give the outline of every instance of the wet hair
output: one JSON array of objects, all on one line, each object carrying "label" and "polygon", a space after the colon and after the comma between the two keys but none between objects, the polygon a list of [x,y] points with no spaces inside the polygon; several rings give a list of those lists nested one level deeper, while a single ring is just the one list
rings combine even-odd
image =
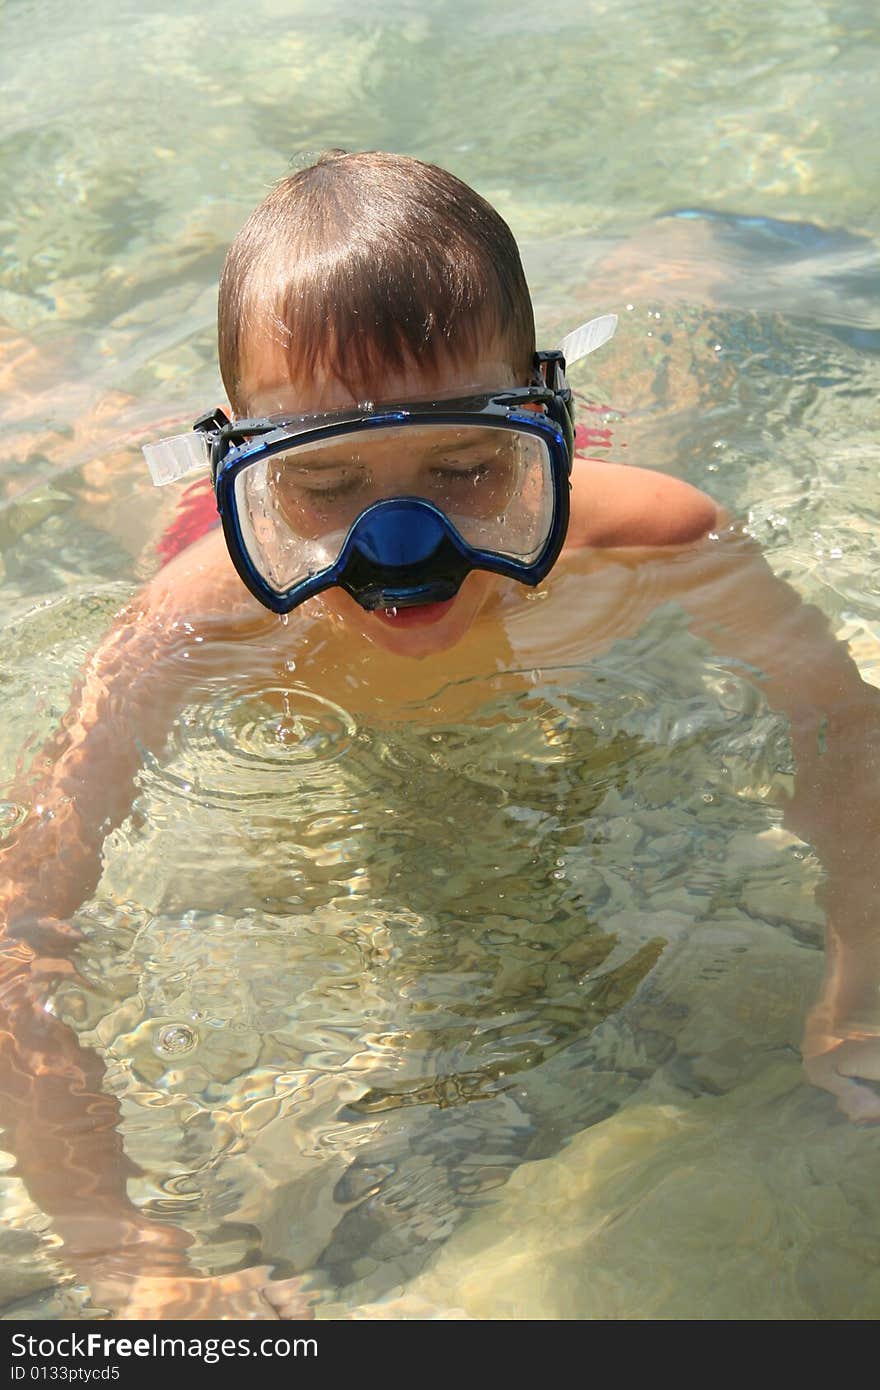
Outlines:
[{"label": "wet hair", "polygon": [[459,353],[473,355],[496,337],[505,345],[510,366],[527,381],[536,347],[533,310],[518,250],[510,228],[486,200],[451,173],[416,159],[391,153],[330,150],[311,165],[280,181],[250,216],[230,248],[221,279],[218,315],[218,350],[223,381],[234,409],[241,407],[242,368],[249,344],[266,335],[286,352],[291,381],[306,380],[318,369],[335,377],[357,396],[381,396],[381,382],[389,370],[402,370],[410,360],[432,372]]}]

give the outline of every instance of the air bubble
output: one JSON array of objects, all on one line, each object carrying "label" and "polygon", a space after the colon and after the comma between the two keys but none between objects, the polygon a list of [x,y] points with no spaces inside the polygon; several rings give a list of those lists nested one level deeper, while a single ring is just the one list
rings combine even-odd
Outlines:
[{"label": "air bubble", "polygon": [[0,801],[0,841],[27,818],[27,806],[11,801]]},{"label": "air bubble", "polygon": [[163,1025],[157,1032],[154,1043],[154,1050],[160,1057],[177,1057],[192,1051],[198,1044],[198,1035],[194,1030],[185,1024],[174,1023]]}]

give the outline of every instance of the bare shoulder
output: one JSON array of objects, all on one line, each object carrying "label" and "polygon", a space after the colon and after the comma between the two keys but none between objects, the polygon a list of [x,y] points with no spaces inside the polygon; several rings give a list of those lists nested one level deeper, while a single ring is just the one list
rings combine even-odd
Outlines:
[{"label": "bare shoulder", "polygon": [[142,609],[160,621],[184,619],[190,622],[217,622],[230,628],[240,624],[265,623],[270,616],[265,608],[250,594],[232,565],[220,529],[216,528],[189,546],[160,570],[143,591],[141,602]]},{"label": "bare shoulder", "polygon": [[718,505],[706,494],[679,479],[651,470],[578,458],[575,462],[572,475],[571,516],[568,544],[573,548],[681,545],[701,539],[718,525],[721,514]]}]

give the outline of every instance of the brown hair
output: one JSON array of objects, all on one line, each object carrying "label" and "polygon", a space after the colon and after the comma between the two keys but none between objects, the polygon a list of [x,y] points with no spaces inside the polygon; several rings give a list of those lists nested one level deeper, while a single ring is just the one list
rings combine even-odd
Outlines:
[{"label": "brown hair", "polygon": [[253,335],[269,335],[283,346],[293,382],[318,367],[338,378],[356,394],[378,395],[384,373],[413,359],[429,370],[437,369],[445,356],[460,350],[472,353],[497,334],[508,346],[511,367],[526,380],[536,350],[533,311],[517,246],[509,227],[487,201],[449,172],[407,156],[381,152],[346,153],[336,149],[279,182],[252,214],[230,247],[221,279],[218,315],[218,345],[221,373],[233,408],[240,406],[242,359]]}]

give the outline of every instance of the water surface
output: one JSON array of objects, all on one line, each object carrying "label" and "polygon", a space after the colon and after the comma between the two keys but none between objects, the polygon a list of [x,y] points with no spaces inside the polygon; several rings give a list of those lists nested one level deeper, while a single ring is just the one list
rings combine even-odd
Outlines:
[{"label": "water surface", "polygon": [[[667,608],[599,657],[586,649],[591,583],[577,568],[557,574],[506,629],[507,650],[394,712],[364,711],[351,683],[328,696],[297,675],[248,680],[231,653],[228,675],[195,683],[162,755],[145,758],[132,816],[108,838],[100,887],[79,914],[87,988],[61,991],[57,1006],[104,1060],[130,1154],[142,1168],[131,1199],[194,1235],[194,1264],[211,1273],[262,1262],[309,1279],[322,1315],[653,1316],[872,1317],[880,1311],[876,1132],[856,1130],[802,1076],[797,1044],[823,970],[816,856],[784,831],[772,800],[792,775],[786,723]],[[327,146],[397,149],[451,167],[498,206],[522,244],[543,346],[602,308],[621,313],[619,336],[578,384],[613,431],[608,458],[667,469],[714,493],[766,546],[774,568],[823,609],[871,678],[877,675],[878,147],[874,136],[880,27],[869,3],[574,4],[536,19],[498,4],[331,6],[94,4],[8,3],[0,13],[2,93],[0,336],[4,465],[0,471],[4,712],[0,761],[6,784],[58,722],[83,659],[157,560],[154,546],[172,503],[148,487],[137,445],[222,398],[212,345],[217,279],[229,239],[274,178]],[[50,1226],[14,1174],[2,1179],[5,1316],[95,1316]],[[4,802],[7,829],[24,808]]]}]

